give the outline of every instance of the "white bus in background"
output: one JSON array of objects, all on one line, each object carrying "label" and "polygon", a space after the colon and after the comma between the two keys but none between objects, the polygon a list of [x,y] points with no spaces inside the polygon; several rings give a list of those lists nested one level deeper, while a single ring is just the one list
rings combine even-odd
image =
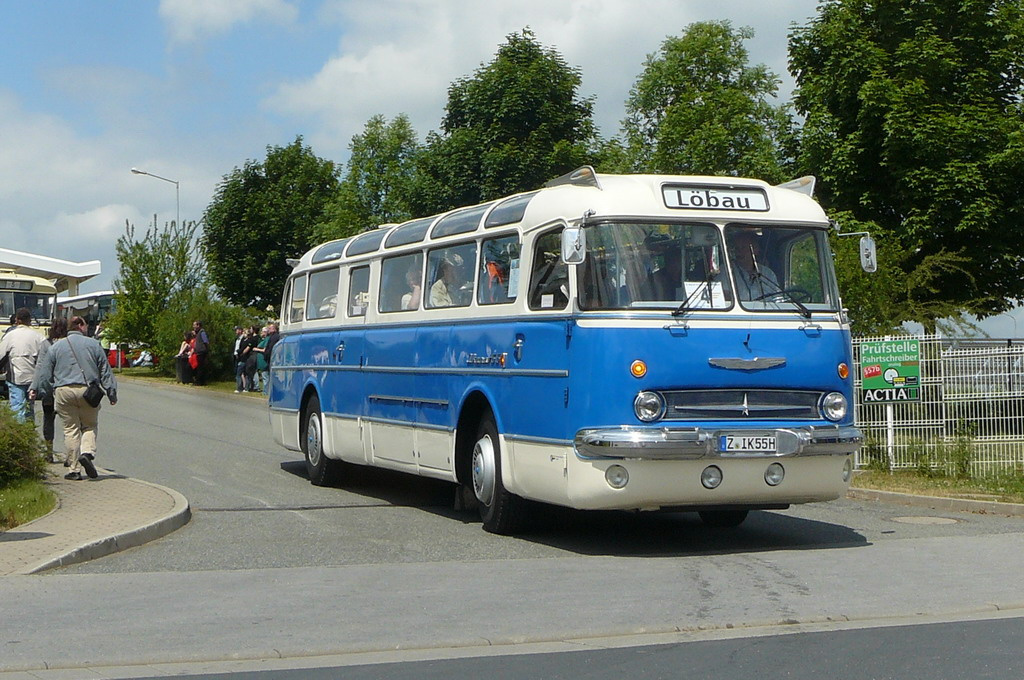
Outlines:
[{"label": "white bus in background", "polygon": [[106,290],[80,294],[75,296],[57,296],[56,301],[56,310],[54,316],[59,316],[69,320],[75,316],[80,316],[87,321],[89,334],[93,334],[97,325],[104,322],[113,312],[116,307],[115,293],[111,290]]}]

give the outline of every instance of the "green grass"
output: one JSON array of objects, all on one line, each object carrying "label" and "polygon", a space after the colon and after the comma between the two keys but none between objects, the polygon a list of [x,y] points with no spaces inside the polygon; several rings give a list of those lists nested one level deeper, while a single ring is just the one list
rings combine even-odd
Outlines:
[{"label": "green grass", "polygon": [[960,479],[952,477],[927,477],[910,470],[898,470],[891,473],[870,470],[857,473],[853,480],[852,487],[923,495],[1019,503],[1024,503],[1024,476],[1017,474],[1009,474],[993,477],[970,479]]},{"label": "green grass", "polygon": [[56,506],[56,495],[39,480],[24,479],[16,481],[0,490],[0,530],[9,529],[42,516],[50,512]]}]

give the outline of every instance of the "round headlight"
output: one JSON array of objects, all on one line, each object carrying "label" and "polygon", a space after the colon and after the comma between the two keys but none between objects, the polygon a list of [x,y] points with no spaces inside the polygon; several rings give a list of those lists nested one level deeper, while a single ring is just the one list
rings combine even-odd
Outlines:
[{"label": "round headlight", "polygon": [[636,397],[634,403],[634,409],[637,417],[644,422],[652,422],[659,419],[663,416],[665,409],[665,404],[663,399],[659,393],[650,391],[642,391]]},{"label": "round headlight", "polygon": [[777,486],[783,481],[785,474],[784,467],[779,463],[773,463],[768,466],[764,476],[765,482],[770,486]]},{"label": "round headlight", "polygon": [[615,489],[622,489],[627,485],[629,477],[627,470],[623,467],[619,465],[611,465],[606,471],[605,475],[607,484]]},{"label": "round headlight", "polygon": [[838,421],[843,419],[847,413],[847,400],[841,393],[835,392],[830,392],[822,400],[821,407],[821,411],[825,418],[832,421]]},{"label": "round headlight", "polygon": [[701,482],[704,487],[708,489],[715,489],[720,485],[723,479],[723,473],[719,467],[712,465],[704,469],[701,474]]}]

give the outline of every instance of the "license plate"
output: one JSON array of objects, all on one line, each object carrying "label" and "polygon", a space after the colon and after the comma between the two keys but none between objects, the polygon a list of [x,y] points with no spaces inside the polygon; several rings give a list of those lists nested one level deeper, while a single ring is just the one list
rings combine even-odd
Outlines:
[{"label": "license plate", "polygon": [[721,435],[720,440],[719,451],[729,453],[775,453],[777,450],[777,442],[775,436]]}]

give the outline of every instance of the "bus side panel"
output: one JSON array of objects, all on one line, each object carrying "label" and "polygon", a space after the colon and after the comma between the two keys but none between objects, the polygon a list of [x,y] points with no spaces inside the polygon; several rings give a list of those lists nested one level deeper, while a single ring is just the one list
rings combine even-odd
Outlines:
[{"label": "bus side panel", "polygon": [[372,451],[370,458],[375,464],[402,469],[415,465],[417,456],[411,426],[415,423],[418,411],[417,404],[416,373],[407,369],[415,365],[417,350],[415,328],[409,327],[367,329],[365,337],[366,413],[369,424]]},{"label": "bus side panel", "polygon": [[334,334],[332,356],[333,365],[325,380],[323,394],[327,404],[324,414],[329,418],[326,426],[330,432],[331,448],[327,455],[363,465],[367,461],[364,445],[361,419],[365,414],[364,401],[365,378],[360,371],[364,348],[363,325],[352,327],[343,327]]}]

